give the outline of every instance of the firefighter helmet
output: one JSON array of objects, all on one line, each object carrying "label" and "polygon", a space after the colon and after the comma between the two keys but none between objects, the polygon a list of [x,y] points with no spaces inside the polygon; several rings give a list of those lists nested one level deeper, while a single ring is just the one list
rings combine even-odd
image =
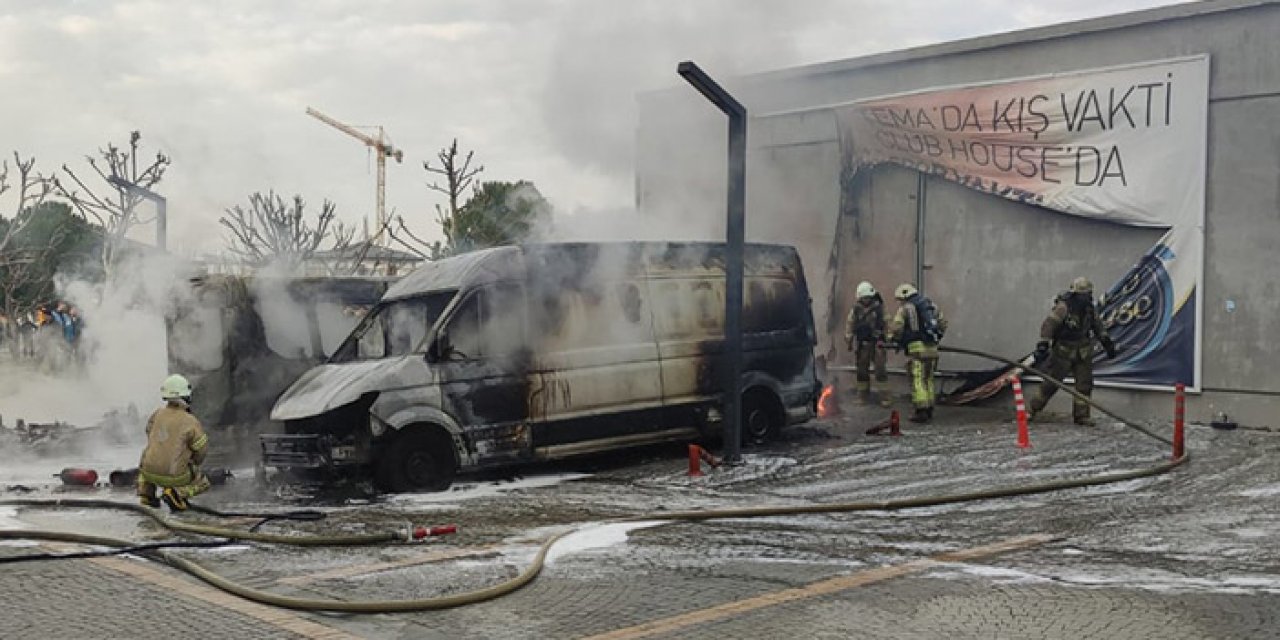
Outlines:
[{"label": "firefighter helmet", "polygon": [[895,290],[895,298],[899,300],[905,300],[918,293],[917,287],[909,283],[902,283]]},{"label": "firefighter helmet", "polygon": [[862,281],[857,285],[856,292],[856,296],[859,298],[868,298],[873,297],[878,294],[870,282],[866,281]]},{"label": "firefighter helmet", "polygon": [[1071,282],[1070,291],[1073,293],[1081,293],[1092,294],[1093,290],[1093,285],[1086,277],[1077,277]]},{"label": "firefighter helmet", "polygon": [[165,379],[161,386],[162,399],[167,400],[176,400],[188,398],[192,395],[192,389],[188,380],[184,377],[180,375],[174,374]]}]

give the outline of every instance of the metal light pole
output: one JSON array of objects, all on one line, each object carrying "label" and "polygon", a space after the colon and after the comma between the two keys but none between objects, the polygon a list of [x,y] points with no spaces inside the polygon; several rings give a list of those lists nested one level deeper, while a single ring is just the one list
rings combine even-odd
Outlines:
[{"label": "metal light pole", "polygon": [[727,187],[725,332],[723,357],[725,366],[724,397],[724,458],[727,463],[740,463],[742,412],[742,320],[744,265],[745,193],[746,126],[747,109],[690,60],[678,64],[677,73],[728,116],[728,182]]},{"label": "metal light pole", "polygon": [[117,176],[111,176],[106,179],[110,184],[142,198],[149,200],[157,206],[157,227],[156,246],[163,251],[167,250],[167,200],[162,196],[150,190],[135,184]]}]

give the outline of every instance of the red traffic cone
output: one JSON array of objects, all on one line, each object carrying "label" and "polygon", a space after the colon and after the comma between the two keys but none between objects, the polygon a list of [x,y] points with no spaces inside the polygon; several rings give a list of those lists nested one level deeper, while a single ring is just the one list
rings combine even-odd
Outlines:
[{"label": "red traffic cone", "polygon": [[701,448],[698,444],[690,444],[688,447],[689,457],[688,476],[692,477],[705,475],[701,471],[700,466],[701,454],[700,456]]},{"label": "red traffic cone", "polygon": [[1031,447],[1029,439],[1028,421],[1023,392],[1020,379],[1017,376],[1012,379],[1012,386],[1015,397],[1015,406],[1018,426],[1017,447],[1025,449]]},{"label": "red traffic cone", "polygon": [[1172,458],[1175,460],[1181,459],[1185,454],[1185,385],[1182,383],[1177,383],[1175,387],[1175,414]]}]

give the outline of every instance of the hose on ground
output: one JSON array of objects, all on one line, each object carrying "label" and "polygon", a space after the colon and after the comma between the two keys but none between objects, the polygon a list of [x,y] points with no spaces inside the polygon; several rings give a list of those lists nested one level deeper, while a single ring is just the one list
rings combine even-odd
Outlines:
[{"label": "hose on ground", "polygon": [[1164,444],[1172,446],[1171,440],[1152,432],[1143,426],[1126,418],[1094,401],[1091,397],[1085,395],[1063,382],[1049,375],[1033,365],[1015,361],[993,354],[982,352],[977,350],[939,345],[939,351],[975,356],[989,359],[1029,371],[1041,377],[1045,383],[1051,384],[1061,390],[1069,394],[1074,398],[1085,402],[1128,427]]},{"label": "hose on ground", "polygon": [[[129,511],[141,514],[153,520],[166,529],[180,532],[234,540],[298,546],[362,546],[404,541],[408,539],[408,532],[391,530],[367,534],[324,535],[320,536],[277,534],[220,527],[184,521],[165,517],[160,510],[138,504],[96,499],[22,499],[0,500],[0,506],[92,508]],[[270,514],[253,514],[249,517],[262,517]],[[206,513],[222,513],[205,509]]]},{"label": "hose on ground", "polygon": [[[1020,486],[937,496],[927,496],[895,500],[831,504],[787,505],[690,511],[657,512],[610,520],[606,522],[667,521],[700,521],[827,513],[898,510],[1044,493],[1066,489],[1101,485],[1163,474],[1188,461],[1189,455],[1141,469]],[[145,553],[227,592],[264,604],[298,610],[355,613],[387,613],[444,609],[487,601],[515,591],[535,579],[544,567],[546,556],[554,544],[573,531],[565,531],[545,540],[529,565],[512,579],[484,588],[450,595],[416,599],[352,601],[289,596],[253,588],[228,580],[195,562],[162,549]],[[165,518],[140,505],[88,500],[0,500],[0,506],[85,506],[139,511],[171,530],[227,537],[228,532],[240,535],[238,539],[287,544],[369,544],[390,541],[379,534],[368,536],[287,536],[260,534],[188,524]],[[61,532],[22,530],[0,530],[0,539],[38,539],[80,543],[119,548],[137,545],[131,541]],[[978,356],[1025,368],[1120,421],[1162,442],[1168,441],[1100,406],[1092,400],[1033,367],[979,351],[954,347],[942,347],[946,351]]]},{"label": "hose on ground", "polygon": [[[108,550],[101,550],[65,553],[42,553],[13,556],[0,556],[0,564],[12,564],[35,561],[56,560],[83,559],[130,554],[142,555],[163,549],[184,548],[193,548],[202,549],[223,547],[234,544],[233,540],[194,541],[171,541],[139,544],[134,543],[130,546],[112,548]],[[19,532],[18,538],[28,537],[37,532],[16,530],[10,530],[5,533]],[[106,540],[117,542],[113,539],[100,538],[99,541]],[[99,546],[114,546],[109,544],[100,544]],[[82,541],[87,544],[97,544]]]}]

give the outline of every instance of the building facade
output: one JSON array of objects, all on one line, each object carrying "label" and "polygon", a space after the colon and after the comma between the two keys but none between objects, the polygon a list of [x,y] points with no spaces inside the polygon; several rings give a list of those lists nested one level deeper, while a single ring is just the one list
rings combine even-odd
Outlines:
[{"label": "building facade", "polygon": [[[945,87],[964,87],[1199,56],[1208,57],[1207,130],[1203,163],[1203,272],[1198,281],[1198,389],[1188,401],[1189,418],[1208,422],[1223,413],[1244,424],[1280,426],[1280,373],[1269,358],[1280,332],[1280,289],[1273,274],[1280,237],[1280,38],[1280,2],[1233,0],[1181,5],[724,80],[724,85],[749,109],[747,239],[791,243],[801,250],[814,298],[814,311],[824,336],[818,349],[837,363],[847,358],[837,337],[856,282],[865,278],[885,292],[900,282],[915,282],[946,311],[951,323],[947,343],[1017,357],[1030,352],[1052,300],[1077,275],[1088,276],[1102,291],[1119,281],[1165,232],[1162,228],[1116,224],[991,195],[944,177],[887,162],[849,176],[838,113],[847,104]],[[724,118],[687,86],[641,95],[636,182],[638,207],[680,236],[723,237],[726,129]],[[1116,408],[1156,419],[1172,415],[1168,391],[1125,388],[1109,388],[1095,395]],[[941,366],[953,370],[988,368],[990,363],[948,355]],[[1170,190],[1186,178],[1170,176]]]}]

